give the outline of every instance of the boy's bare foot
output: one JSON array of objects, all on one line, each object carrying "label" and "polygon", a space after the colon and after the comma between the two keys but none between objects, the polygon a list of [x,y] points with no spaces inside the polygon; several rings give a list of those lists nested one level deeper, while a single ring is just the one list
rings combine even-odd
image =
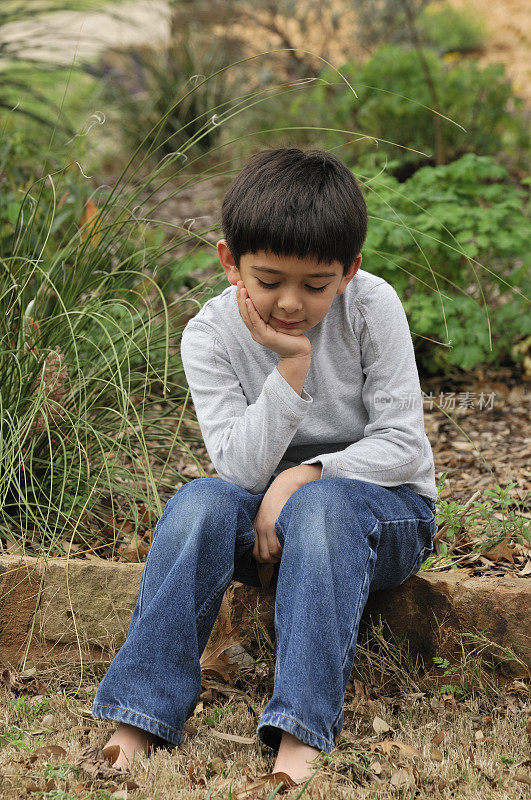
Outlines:
[{"label": "boy's bare foot", "polygon": [[283,731],[281,742],[275,763],[272,772],[286,772],[293,780],[298,782],[309,778],[315,770],[315,764],[312,765],[307,763],[313,761],[319,753],[319,749],[307,745],[288,732]]},{"label": "boy's bare foot", "polygon": [[103,749],[117,745],[121,748],[117,759],[113,762],[113,766],[118,769],[129,769],[136,755],[142,754],[145,755],[148,746],[159,738],[146,731],[125,723],[119,723],[118,727]]}]

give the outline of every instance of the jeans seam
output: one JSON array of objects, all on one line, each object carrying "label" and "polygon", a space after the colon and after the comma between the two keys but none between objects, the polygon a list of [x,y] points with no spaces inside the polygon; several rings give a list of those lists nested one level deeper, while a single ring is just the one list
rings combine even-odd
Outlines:
[{"label": "jeans seam", "polygon": [[178,736],[180,735],[180,732],[172,727],[153,718],[134,710],[119,706],[115,706],[107,704],[95,703],[94,702],[93,709],[102,708],[107,708],[124,712],[130,713],[154,723],[157,725]]},{"label": "jeans seam", "polygon": [[[288,715],[277,712],[272,714],[271,714],[269,718],[272,719],[279,717],[287,719],[297,724],[301,728],[306,731],[313,736],[320,739],[328,744],[331,742],[321,735],[316,733],[312,730],[308,728],[304,725],[297,719]],[[277,727],[272,724],[272,722],[268,722],[268,716],[261,718],[260,724],[260,728],[266,725],[270,725],[273,727]]]},{"label": "jeans seam", "polygon": [[196,616],[196,624],[198,624],[205,616],[208,611],[214,603],[226,590],[230,582],[233,573],[232,569],[223,579],[218,586],[205,601]]},{"label": "jeans seam", "polygon": [[[364,579],[361,591],[360,592],[358,600],[358,606],[356,612],[356,617],[367,581],[367,566],[372,555],[373,551],[369,544],[369,552],[364,569]],[[343,672],[347,658],[352,642],[355,626],[355,624],[352,629],[342,661],[342,672]],[[367,540],[371,536],[378,527],[379,522],[377,522],[373,529],[372,529],[367,536]],[[336,718],[334,724],[340,716],[341,711]],[[358,622],[361,617],[361,613],[358,618]],[[343,699],[342,701],[342,708],[343,706]]]},{"label": "jeans seam", "polygon": [[396,519],[394,520],[389,520],[381,521],[380,524],[385,525],[395,524],[401,522],[432,522],[435,518],[435,514],[433,517],[428,519],[426,518],[413,518],[409,517]]}]

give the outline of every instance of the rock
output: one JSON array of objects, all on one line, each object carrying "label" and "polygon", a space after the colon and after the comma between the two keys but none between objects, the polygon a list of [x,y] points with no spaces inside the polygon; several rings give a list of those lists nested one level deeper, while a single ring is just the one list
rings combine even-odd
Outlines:
[{"label": "rock", "polygon": [[[0,656],[4,663],[18,663],[25,655],[35,661],[53,654],[55,658],[98,660],[111,658],[124,641],[138,593],[143,564],[69,558],[41,560],[13,555],[0,555]],[[497,664],[503,675],[526,676],[531,666],[531,642],[527,633],[531,602],[531,579],[507,575],[501,578],[487,576],[471,578],[465,568],[434,573],[424,572],[392,590],[370,593],[359,631],[371,621],[384,621],[382,633],[407,641],[411,656],[419,655],[427,663],[436,655],[452,660],[460,655],[459,639],[461,634],[482,631],[493,644],[480,652]],[[231,659],[243,665],[250,660],[243,647],[252,654],[257,640],[255,626],[261,626],[261,636],[268,635],[273,646],[275,641],[274,615],[276,587],[256,588],[233,581],[228,587],[210,639],[211,645],[223,638],[231,627],[242,648],[234,645],[230,651]],[[519,661],[504,653],[504,648],[511,648]]]},{"label": "rock", "polygon": [[[425,572],[414,577],[392,590],[371,593],[364,612],[364,619],[381,617],[393,634],[408,641],[411,653],[420,655],[425,660],[437,655],[451,659],[460,656],[459,638],[462,633],[482,632],[493,644],[482,650],[481,657],[492,659],[506,676],[526,676],[531,666],[531,641],[528,633],[531,608],[531,583],[530,579],[507,575],[503,577],[480,576],[471,578],[465,568],[436,573]],[[519,663],[502,651],[509,647],[522,663]]]},{"label": "rock", "polygon": [[114,654],[124,641],[137,596],[143,564],[113,562],[104,560],[90,561],[83,559],[41,559],[11,555],[0,555],[0,658],[5,663],[18,663],[25,655],[33,660],[51,655],[73,659],[100,660]]}]

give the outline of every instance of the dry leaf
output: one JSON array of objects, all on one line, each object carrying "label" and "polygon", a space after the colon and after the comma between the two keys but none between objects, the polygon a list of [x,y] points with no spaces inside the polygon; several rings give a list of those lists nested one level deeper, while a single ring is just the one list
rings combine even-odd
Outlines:
[{"label": "dry leaf", "polygon": [[81,219],[81,226],[85,226],[81,232],[81,240],[83,241],[90,236],[92,245],[96,247],[99,243],[101,235],[98,230],[100,226],[98,216],[99,216],[97,207],[90,199],[85,203],[85,207]]},{"label": "dry leaf", "polygon": [[382,765],[379,761],[375,760],[376,761],[372,761],[369,765],[369,768],[377,775],[381,774],[382,770]]},{"label": "dry leaf", "polygon": [[431,760],[442,762],[444,757],[442,753],[438,748],[432,747],[429,754]]},{"label": "dry leaf", "polygon": [[112,745],[102,749],[102,753],[105,759],[113,766],[116,761],[120,754],[120,745]]},{"label": "dry leaf", "polygon": [[146,558],[150,548],[148,544],[144,541],[142,537],[135,533],[128,542],[121,544],[118,550],[122,560],[130,562],[137,562]]},{"label": "dry leaf", "polygon": [[519,772],[514,775],[514,780],[529,785],[531,785],[531,777],[522,772]]},{"label": "dry leaf", "polygon": [[431,740],[431,744],[435,746],[436,747],[443,742],[445,734],[444,731],[440,731],[440,732],[434,735]]},{"label": "dry leaf", "polygon": [[97,747],[88,747],[82,753],[75,765],[80,768],[96,779],[107,779],[124,778],[125,770],[119,770],[112,766],[103,755],[102,750]]},{"label": "dry leaf", "polygon": [[34,755],[39,756],[46,756],[53,755],[63,757],[65,757],[67,754],[66,750],[60,746],[56,745],[48,745],[37,748],[34,752]]},{"label": "dry leaf", "polygon": [[205,765],[200,760],[195,760],[190,763],[188,770],[188,775],[192,783],[199,785],[206,786],[207,784],[206,778],[203,776],[197,776],[197,768]]},{"label": "dry leaf", "polygon": [[211,729],[210,732],[212,735],[220,739],[236,742],[244,744],[254,744],[256,740],[253,738],[238,735],[228,734],[216,731],[215,729]]},{"label": "dry leaf", "polygon": [[240,669],[240,665],[232,663],[229,657],[225,652],[227,649],[236,644],[241,644],[231,636],[237,628],[235,626],[225,635],[219,639],[215,646],[211,647],[207,645],[200,659],[201,673],[202,675],[214,677],[215,679],[229,683],[234,676]]},{"label": "dry leaf", "polygon": [[390,781],[391,785],[398,787],[411,787],[415,786],[415,782],[413,777],[409,771],[403,768],[399,768],[401,769],[394,770],[391,776]]},{"label": "dry leaf", "polygon": [[381,734],[379,733],[384,733],[392,730],[388,723],[380,717],[375,716],[373,720],[372,726],[376,733]]},{"label": "dry leaf", "polygon": [[214,757],[209,763],[210,770],[216,773],[221,775],[225,772],[226,766],[225,762],[219,757]]},{"label": "dry leaf", "polygon": [[382,751],[387,755],[392,755],[392,749],[393,747],[398,749],[403,756],[416,756],[421,757],[422,755],[420,751],[405,743],[396,740],[388,739],[384,740],[370,745],[370,751],[373,751],[377,749]]},{"label": "dry leaf", "polygon": [[504,539],[504,540],[494,547],[487,551],[482,553],[483,556],[491,561],[504,560],[514,563],[513,552],[514,548],[509,546],[509,541],[513,533],[509,532]]}]

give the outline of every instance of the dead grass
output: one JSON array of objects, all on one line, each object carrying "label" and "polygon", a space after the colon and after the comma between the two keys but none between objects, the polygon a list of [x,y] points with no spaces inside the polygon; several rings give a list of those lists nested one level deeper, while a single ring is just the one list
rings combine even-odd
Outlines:
[{"label": "dead grass", "polygon": [[[317,756],[319,783],[290,791],[286,798],[328,798],[365,800],[395,798],[416,798],[474,800],[523,800],[531,795],[529,687],[523,680],[503,680],[474,656],[486,643],[463,644],[463,657],[459,663],[428,672],[410,658],[406,648],[383,639],[381,628],[373,625],[360,641],[345,701],[345,719],[340,741],[334,752]],[[255,728],[273,690],[274,652],[265,640],[258,661],[240,671],[231,685],[216,690],[217,683],[204,678],[204,692],[179,749],[157,752],[135,764],[130,777],[139,788],[128,788],[118,781],[94,781],[75,765],[85,747],[104,745],[114,723],[92,719],[89,708],[105,664],[85,666],[81,686],[79,668],[54,665],[45,670],[3,674],[0,733],[0,800],[19,798],[108,800],[112,797],[128,797],[132,800],[227,800],[252,777],[272,770],[275,755],[257,740]],[[37,750],[49,744],[64,748],[55,755]],[[249,737],[249,742],[234,741],[229,737]],[[266,790],[256,797],[273,797]]]}]

